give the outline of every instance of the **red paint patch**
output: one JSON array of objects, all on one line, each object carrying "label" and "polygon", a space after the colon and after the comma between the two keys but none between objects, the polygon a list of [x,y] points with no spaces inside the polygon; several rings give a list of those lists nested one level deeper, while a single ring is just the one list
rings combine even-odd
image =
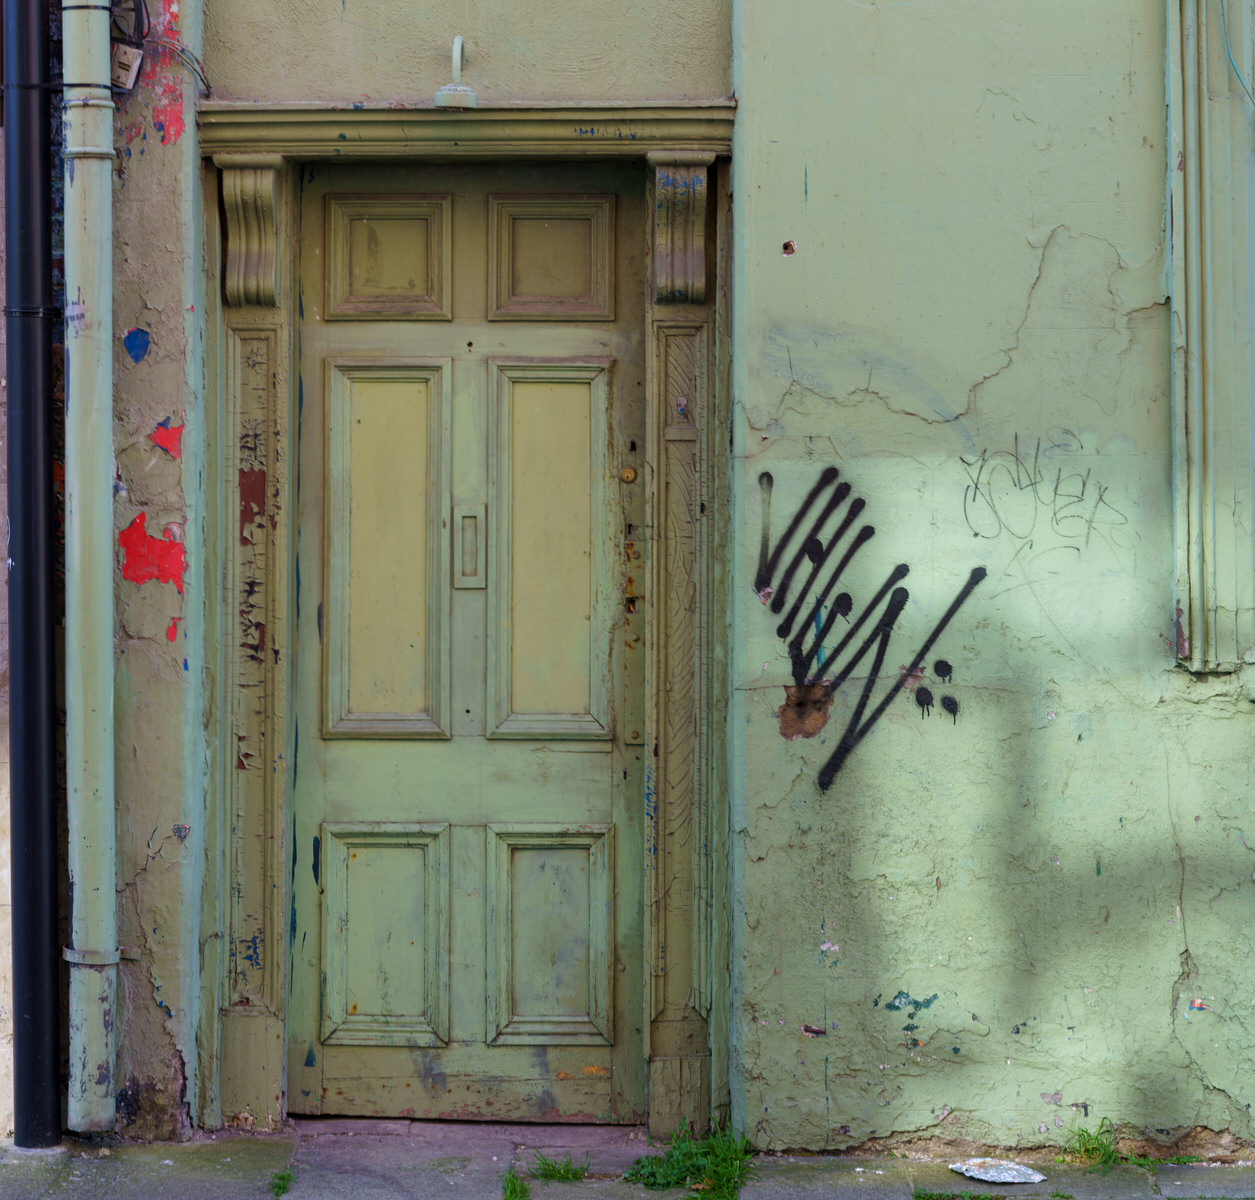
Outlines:
[{"label": "red paint patch", "polygon": [[182,578],[185,567],[185,550],[183,544],[170,538],[155,538],[146,533],[146,513],[140,512],[130,525],[119,533],[118,541],[123,551],[122,575],[126,580],[140,584],[155,580],[173,583],[181,594],[183,590]]},{"label": "red paint patch", "polygon": [[167,99],[173,95],[178,97],[166,103],[155,106],[153,112],[153,123],[163,145],[171,145],[177,143],[185,129],[183,114],[182,88],[178,80],[170,77],[164,77],[160,85],[160,94],[163,99]]},{"label": "red paint patch", "polygon": [[[185,130],[183,95],[183,80],[186,69],[169,47],[154,41],[147,45],[139,80],[140,87],[151,87],[156,94],[151,119],[163,145],[176,144]],[[181,42],[178,26],[179,8],[177,0],[163,0],[161,11],[152,13],[152,34],[163,36],[173,42]]]},{"label": "red paint patch", "polygon": [[264,469],[240,469],[239,475],[240,519],[240,542],[244,545],[252,544],[251,539],[245,536],[249,527],[266,514],[266,473]]},{"label": "red paint patch", "polygon": [[182,619],[178,617],[172,617],[166,631],[167,641],[174,642],[177,637],[177,622]]},{"label": "red paint patch", "polygon": [[184,423],[177,426],[159,425],[150,433],[149,437],[156,445],[165,450],[175,459],[181,458],[181,439]]}]

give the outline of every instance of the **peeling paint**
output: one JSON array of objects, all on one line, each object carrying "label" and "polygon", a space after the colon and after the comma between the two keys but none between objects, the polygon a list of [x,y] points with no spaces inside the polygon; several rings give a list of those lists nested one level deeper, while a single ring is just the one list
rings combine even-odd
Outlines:
[{"label": "peeling paint", "polygon": [[156,538],[146,533],[146,514],[141,512],[117,537],[124,554],[122,572],[124,579],[139,584],[153,581],[173,583],[181,594],[183,590],[183,575],[186,564],[183,542],[172,539],[168,530],[166,538]]},{"label": "peeling paint", "polygon": [[252,544],[252,539],[247,535],[249,528],[266,515],[266,471],[260,468],[252,469],[241,468],[238,473],[240,541],[242,545]]},{"label": "peeling paint", "polygon": [[158,424],[149,435],[149,439],[176,459],[181,458],[181,440],[184,428],[183,422],[176,426],[172,426],[168,418]]},{"label": "peeling paint", "polygon": [[151,343],[151,336],[149,330],[137,327],[128,330],[123,337],[123,344],[133,363],[140,363],[148,355]]}]

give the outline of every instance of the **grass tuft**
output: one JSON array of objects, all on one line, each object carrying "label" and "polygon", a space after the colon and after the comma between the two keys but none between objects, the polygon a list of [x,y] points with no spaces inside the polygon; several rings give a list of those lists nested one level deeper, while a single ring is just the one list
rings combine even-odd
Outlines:
[{"label": "grass tuft", "polygon": [[1070,1136],[1063,1155],[1055,1161],[1062,1162],[1076,1161],[1086,1165],[1092,1170],[1101,1168],[1105,1172],[1118,1162],[1139,1167],[1152,1171],[1158,1166],[1166,1164],[1185,1164],[1201,1161],[1198,1155],[1177,1154],[1158,1159],[1146,1156],[1125,1154],[1117,1149],[1115,1127],[1108,1117],[1103,1117],[1095,1131],[1081,1127]]},{"label": "grass tuft", "polygon": [[270,1178],[270,1185],[274,1196],[277,1200],[288,1192],[294,1178],[292,1169],[288,1168],[281,1171],[272,1172]]},{"label": "grass tuft", "polygon": [[627,1181],[640,1183],[647,1188],[659,1190],[675,1187],[687,1187],[704,1200],[736,1200],[741,1185],[757,1176],[757,1169],[751,1161],[752,1149],[746,1139],[727,1130],[716,1130],[704,1139],[696,1142],[684,1121],[672,1136],[662,1154],[638,1158],[623,1176]]},{"label": "grass tuft", "polygon": [[503,1179],[503,1200],[530,1200],[530,1186],[525,1178],[517,1174],[512,1165],[507,1171]]},{"label": "grass tuft", "polygon": [[583,1164],[573,1163],[569,1151],[559,1160],[550,1158],[536,1150],[534,1163],[529,1172],[533,1178],[558,1181],[580,1181],[587,1175],[590,1168],[590,1156],[586,1155]]}]

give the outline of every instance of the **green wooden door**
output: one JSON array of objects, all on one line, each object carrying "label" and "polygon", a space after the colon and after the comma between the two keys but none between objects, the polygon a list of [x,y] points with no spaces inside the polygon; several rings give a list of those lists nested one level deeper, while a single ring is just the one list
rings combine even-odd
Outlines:
[{"label": "green wooden door", "polygon": [[301,193],[295,677],[293,990],[288,1027],[288,1093],[291,1112],[516,1120],[640,1120],[645,1110],[642,1028],[643,643],[630,627],[637,530],[643,519],[643,418],[644,182],[638,169],[616,166],[531,169],[485,166],[305,168]]}]

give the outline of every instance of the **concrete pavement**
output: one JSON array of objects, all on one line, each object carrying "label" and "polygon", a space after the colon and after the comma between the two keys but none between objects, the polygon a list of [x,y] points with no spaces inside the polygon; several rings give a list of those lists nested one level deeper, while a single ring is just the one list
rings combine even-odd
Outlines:
[{"label": "concrete pavement", "polygon": [[[680,1200],[688,1191],[651,1192],[622,1180],[621,1174],[635,1158],[652,1151],[642,1129],[615,1127],[493,1125],[332,1119],[292,1121],[275,1135],[216,1132],[183,1144],[67,1141],[55,1151],[25,1152],[0,1142],[0,1200],[268,1200],[276,1194],[271,1180],[292,1173],[286,1196],[299,1200],[502,1200],[502,1177],[510,1166],[524,1176],[539,1151],[551,1158],[590,1162],[591,1176],[575,1184],[530,1180],[532,1200]],[[1103,1174],[1074,1166],[1035,1162],[1047,1180],[1037,1185],[990,1185],[961,1177],[939,1161],[899,1158],[759,1156],[759,1178],[742,1189],[743,1200],[908,1200],[920,1194],[984,1197],[1012,1195],[1031,1200],[1182,1200],[1255,1198],[1255,1164],[1164,1166],[1154,1172],[1125,1165]]]}]

